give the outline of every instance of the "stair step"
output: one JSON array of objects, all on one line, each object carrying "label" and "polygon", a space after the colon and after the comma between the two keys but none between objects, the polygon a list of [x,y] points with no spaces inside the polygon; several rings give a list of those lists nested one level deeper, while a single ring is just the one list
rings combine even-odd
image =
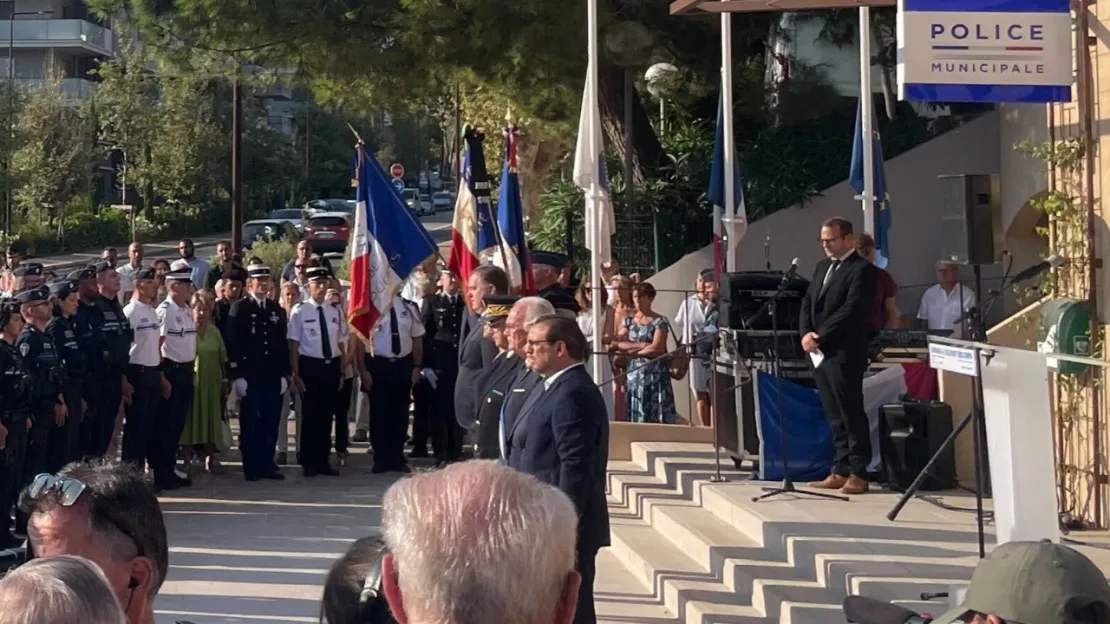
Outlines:
[{"label": "stair step", "polygon": [[596,560],[595,603],[599,624],[614,624],[632,621],[645,624],[679,624],[679,620],[662,603],[643,582],[629,571],[615,554],[609,549],[601,549]]},{"label": "stair step", "polygon": [[634,575],[651,588],[655,596],[661,597],[664,607],[670,612],[678,614],[679,620],[688,624],[703,624],[707,622],[733,622],[765,624],[768,620],[726,587],[702,565],[677,548],[644,521],[632,519],[619,519],[612,524],[610,549]]}]

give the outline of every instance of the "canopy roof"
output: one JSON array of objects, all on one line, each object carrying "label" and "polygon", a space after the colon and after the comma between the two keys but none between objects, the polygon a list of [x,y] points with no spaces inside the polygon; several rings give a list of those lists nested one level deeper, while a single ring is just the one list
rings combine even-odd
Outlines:
[{"label": "canopy roof", "polygon": [[813,10],[840,8],[858,8],[862,6],[877,7],[895,6],[897,0],[727,0],[673,0],[670,5],[670,15],[715,14],[726,12],[738,13],[757,12],[779,12]]}]

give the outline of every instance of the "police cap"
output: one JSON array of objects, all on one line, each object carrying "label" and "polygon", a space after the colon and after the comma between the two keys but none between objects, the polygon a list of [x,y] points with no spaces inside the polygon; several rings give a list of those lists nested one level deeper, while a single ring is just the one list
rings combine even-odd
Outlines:
[{"label": "police cap", "polygon": [[38,276],[42,275],[42,264],[24,264],[12,270],[13,276],[17,277]]},{"label": "police cap", "polygon": [[66,277],[68,279],[78,281],[82,281],[88,279],[94,279],[97,274],[95,267],[91,265],[75,270],[69,273]]},{"label": "police cap", "polygon": [[253,264],[248,266],[246,272],[249,278],[256,279],[272,277],[271,269],[267,266],[258,264]]},{"label": "police cap", "polygon": [[65,279],[62,279],[49,283],[48,288],[50,295],[62,299],[68,298],[70,294],[76,293],[78,286],[76,281]]},{"label": "police cap", "polygon": [[568,263],[568,259],[566,255],[558,252],[540,251],[532,251],[531,258],[533,264],[547,265],[560,270],[564,268]]},{"label": "police cap", "polygon": [[486,308],[482,315],[481,320],[487,323],[503,319],[507,317],[512,307],[521,298],[516,296],[494,295],[487,295],[483,297]]},{"label": "police cap", "polygon": [[332,275],[328,269],[324,267],[314,267],[307,269],[306,276],[309,281],[327,280],[331,279]]},{"label": "police cap", "polygon": [[133,274],[133,278],[135,281],[144,280],[154,280],[156,277],[156,271],[152,268],[145,268],[137,271]]},{"label": "police cap", "polygon": [[192,270],[187,267],[181,268],[173,269],[165,274],[166,281],[177,282],[192,282]]},{"label": "police cap", "polygon": [[14,294],[14,298],[22,305],[31,305],[47,301],[49,297],[50,291],[46,286],[40,286],[38,287],[25,289]]}]

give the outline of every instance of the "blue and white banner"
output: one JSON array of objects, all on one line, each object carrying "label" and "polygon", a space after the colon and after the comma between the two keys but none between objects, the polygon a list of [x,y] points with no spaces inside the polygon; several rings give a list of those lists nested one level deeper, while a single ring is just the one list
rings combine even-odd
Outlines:
[{"label": "blue and white banner", "polygon": [[1070,101],[1073,78],[1072,47],[1072,22],[1068,0],[898,0],[897,38],[899,43],[897,73],[900,100],[960,102],[1037,102]]}]

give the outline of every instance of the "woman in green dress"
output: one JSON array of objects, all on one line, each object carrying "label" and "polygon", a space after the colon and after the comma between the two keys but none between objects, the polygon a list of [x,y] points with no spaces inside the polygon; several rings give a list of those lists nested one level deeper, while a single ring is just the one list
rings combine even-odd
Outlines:
[{"label": "woman in green dress", "polygon": [[187,451],[191,449],[194,458],[204,457],[206,472],[218,472],[219,465],[214,456],[223,442],[223,401],[227,379],[226,374],[227,354],[224,342],[218,329],[211,323],[213,300],[203,292],[195,293],[190,302],[197,331],[194,402],[179,444]]}]

